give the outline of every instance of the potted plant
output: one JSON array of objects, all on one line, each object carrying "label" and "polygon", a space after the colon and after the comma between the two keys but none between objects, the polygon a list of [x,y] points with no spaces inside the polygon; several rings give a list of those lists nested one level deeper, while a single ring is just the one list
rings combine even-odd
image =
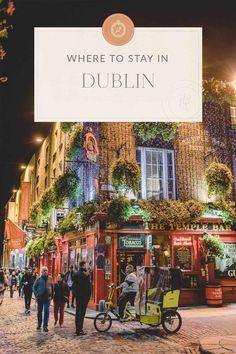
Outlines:
[{"label": "potted plant", "polygon": [[224,245],[222,241],[220,239],[219,235],[205,234],[203,237],[202,242],[201,242],[203,254],[205,259],[206,281],[206,301],[208,305],[222,305],[222,289],[220,285],[211,281],[210,283],[209,268],[209,263],[213,263],[214,265],[214,258],[217,257],[223,257],[224,255]]}]

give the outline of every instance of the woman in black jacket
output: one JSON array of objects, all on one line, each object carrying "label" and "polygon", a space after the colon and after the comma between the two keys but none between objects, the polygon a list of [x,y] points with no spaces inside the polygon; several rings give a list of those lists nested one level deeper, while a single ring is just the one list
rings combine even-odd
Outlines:
[{"label": "woman in black jacket", "polygon": [[68,301],[69,291],[68,285],[64,282],[63,277],[63,276],[60,272],[58,275],[58,282],[55,284],[54,289],[53,299],[54,301],[54,317],[55,321],[54,325],[56,326],[56,325],[58,321],[58,311],[59,313],[59,323],[60,327],[62,327],[64,320],[64,313],[65,303]]}]

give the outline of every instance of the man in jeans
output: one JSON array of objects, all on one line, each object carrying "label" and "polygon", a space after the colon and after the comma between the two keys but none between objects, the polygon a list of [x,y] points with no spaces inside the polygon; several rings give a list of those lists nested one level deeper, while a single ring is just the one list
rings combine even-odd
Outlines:
[{"label": "man in jeans", "polygon": [[48,276],[48,268],[44,266],[41,270],[41,276],[37,278],[35,282],[33,287],[33,291],[37,301],[38,307],[38,311],[37,315],[38,319],[38,323],[37,330],[41,330],[42,320],[42,313],[44,309],[44,313],[43,328],[44,332],[48,332],[48,331],[49,309],[51,300],[53,295],[53,285],[51,277]]}]

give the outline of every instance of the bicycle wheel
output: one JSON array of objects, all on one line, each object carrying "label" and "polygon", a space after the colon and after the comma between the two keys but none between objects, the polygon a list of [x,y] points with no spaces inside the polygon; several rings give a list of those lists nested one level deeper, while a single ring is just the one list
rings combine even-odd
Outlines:
[{"label": "bicycle wheel", "polygon": [[162,316],[162,325],[165,331],[169,334],[177,333],[181,327],[182,325],[182,319],[180,315],[177,311],[171,310],[164,312]]},{"label": "bicycle wheel", "polygon": [[108,313],[102,312],[97,315],[94,320],[94,325],[95,329],[99,332],[105,332],[109,330],[112,324],[112,320],[110,315]]}]

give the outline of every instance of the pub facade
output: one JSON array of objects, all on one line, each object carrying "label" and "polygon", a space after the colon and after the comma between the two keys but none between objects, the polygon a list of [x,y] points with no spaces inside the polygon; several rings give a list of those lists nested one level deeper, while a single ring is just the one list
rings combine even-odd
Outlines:
[{"label": "pub facade", "polygon": [[[50,219],[44,229],[55,229],[55,247],[43,251],[39,256],[29,256],[28,263],[37,266],[39,271],[43,265],[48,265],[50,274],[55,278],[59,272],[65,273],[72,264],[76,268],[81,260],[85,260],[90,271],[92,283],[92,292],[90,307],[97,308],[100,300],[107,297],[107,285],[113,282],[118,285],[124,280],[126,263],[131,263],[135,266],[150,265],[161,267],[180,267],[183,275],[183,287],[180,298],[182,306],[205,304],[205,287],[206,283],[205,262],[201,247],[202,236],[207,233],[220,236],[225,248],[225,256],[209,263],[209,271],[212,281],[223,285],[223,302],[236,302],[236,231],[232,220],[228,222],[212,208],[213,199],[208,197],[204,176],[206,168],[214,161],[227,165],[235,174],[236,151],[235,144],[236,137],[229,106],[221,107],[215,104],[205,103],[203,107],[203,123],[179,123],[171,138],[165,140],[163,132],[151,138],[144,138],[143,128],[132,123],[84,123],[80,131],[75,123],[69,132],[61,132],[58,125],[52,129],[51,138],[47,138],[48,144],[44,143],[42,155],[36,154],[35,165],[29,180],[30,202],[25,213],[22,228],[26,231],[26,241],[40,237],[41,231],[36,226],[36,235],[27,236],[27,225],[34,223],[30,213],[30,204],[39,201],[44,189],[54,185],[54,180],[69,171],[75,172],[80,182],[80,193],[75,197],[66,199],[63,206],[52,208]],[[187,222],[181,220],[165,225],[151,213],[149,221],[137,213],[133,213],[122,223],[111,221],[107,210],[96,210],[88,222],[82,226],[73,222],[72,228],[62,233],[57,229],[60,222],[70,211],[92,202],[102,205],[119,197],[113,183],[112,173],[114,164],[120,158],[136,161],[141,171],[138,193],[123,190],[123,195],[135,205],[141,200],[148,201],[152,200],[165,202],[177,200],[183,202],[194,200],[210,206],[202,215]],[[228,200],[235,201],[235,187],[234,185]],[[72,143],[73,153],[68,154],[68,147]],[[78,209],[75,215],[81,216],[83,210]],[[54,144],[49,143],[54,138]]]}]

